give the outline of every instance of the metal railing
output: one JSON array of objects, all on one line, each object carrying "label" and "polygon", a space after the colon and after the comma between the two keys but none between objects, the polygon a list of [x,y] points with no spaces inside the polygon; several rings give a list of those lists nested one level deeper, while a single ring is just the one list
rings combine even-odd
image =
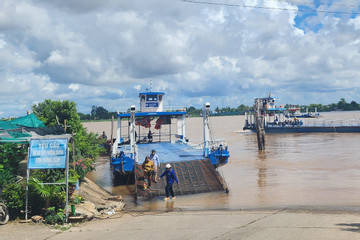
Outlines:
[{"label": "metal railing", "polygon": [[288,121],[275,123],[273,122],[267,122],[267,127],[276,127],[287,126],[306,127],[342,127],[346,126],[351,127],[360,126],[360,120],[350,119],[348,120],[306,120]]}]

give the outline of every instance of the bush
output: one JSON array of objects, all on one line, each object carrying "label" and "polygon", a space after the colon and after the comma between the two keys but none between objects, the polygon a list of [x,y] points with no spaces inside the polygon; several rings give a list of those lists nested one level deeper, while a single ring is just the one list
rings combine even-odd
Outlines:
[{"label": "bush", "polygon": [[72,167],[74,167],[76,172],[79,176],[79,179],[82,180],[83,180],[87,173],[90,171],[95,169],[94,164],[94,160],[93,160],[90,158],[83,158],[85,159],[80,159],[77,161],[72,163],[71,166]]},{"label": "bush", "polygon": [[64,224],[65,220],[66,220],[66,216],[63,209],[59,208],[56,212],[56,208],[54,207],[49,207],[46,212],[45,215],[45,223],[48,224],[54,225],[55,224]]},{"label": "bush", "polygon": [[44,183],[54,183],[60,180],[65,178],[65,169],[37,169],[32,172],[31,176],[39,180]]},{"label": "bush", "polygon": [[12,183],[4,185],[2,193],[2,197],[5,201],[7,206],[9,209],[10,217],[13,218],[20,215],[21,210],[23,210],[25,205],[25,186],[19,183]]},{"label": "bush", "polygon": [[2,187],[3,186],[12,182],[14,182],[15,176],[16,175],[12,174],[10,170],[6,169],[0,169],[0,190]]},{"label": "bush", "polygon": [[73,195],[71,199],[70,200],[72,203],[77,204],[83,203],[85,200],[81,195],[77,194],[78,195]]},{"label": "bush", "polygon": [[17,174],[19,166],[19,162],[23,160],[27,151],[27,147],[26,145],[10,143],[0,143],[0,164],[3,169],[7,169],[8,170],[13,174]]}]

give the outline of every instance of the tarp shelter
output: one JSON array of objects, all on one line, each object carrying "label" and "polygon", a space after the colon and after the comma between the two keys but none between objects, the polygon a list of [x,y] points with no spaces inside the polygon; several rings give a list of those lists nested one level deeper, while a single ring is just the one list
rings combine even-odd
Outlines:
[{"label": "tarp shelter", "polygon": [[59,125],[50,127],[45,127],[45,124],[37,118],[34,113],[28,115],[11,120],[0,120],[0,142],[28,143],[31,138],[58,138],[60,137],[69,139],[72,136],[69,134],[65,134],[65,131],[63,127]]}]

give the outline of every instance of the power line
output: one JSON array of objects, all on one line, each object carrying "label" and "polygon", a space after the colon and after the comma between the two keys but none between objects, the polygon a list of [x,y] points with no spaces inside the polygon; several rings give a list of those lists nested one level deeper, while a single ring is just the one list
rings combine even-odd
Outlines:
[{"label": "power line", "polygon": [[[234,7],[251,8],[256,9],[275,10],[286,11],[305,12],[314,13],[318,13],[339,14],[356,15],[360,14],[360,12],[340,11],[330,11],[319,9],[316,10],[312,9],[295,8],[275,7],[258,6],[254,6],[242,4],[223,3],[215,2],[202,1],[192,0],[176,0],[178,1],[186,3],[200,4],[209,5],[221,6]],[[354,5],[342,5],[345,6],[356,6]]]},{"label": "power line", "polygon": [[310,2],[306,1],[301,1],[291,0],[285,1],[279,0],[281,1],[273,0],[276,2],[286,2],[293,3],[299,5],[311,5],[315,6],[320,5],[327,5],[343,7],[358,7],[360,6],[356,4],[352,4],[336,3],[332,3],[330,4],[326,2],[323,2],[319,1],[319,3]]}]

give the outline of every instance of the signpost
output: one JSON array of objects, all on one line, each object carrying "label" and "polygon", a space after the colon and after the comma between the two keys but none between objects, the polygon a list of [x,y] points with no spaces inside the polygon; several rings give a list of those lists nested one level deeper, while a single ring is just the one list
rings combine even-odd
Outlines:
[{"label": "signpost", "polygon": [[28,220],[28,183],[31,169],[65,169],[65,183],[42,183],[45,184],[66,184],[66,205],[65,209],[66,213],[66,220],[68,216],[68,180],[69,160],[68,139],[31,139],[30,142],[27,173],[26,196],[26,200],[25,219]]}]

